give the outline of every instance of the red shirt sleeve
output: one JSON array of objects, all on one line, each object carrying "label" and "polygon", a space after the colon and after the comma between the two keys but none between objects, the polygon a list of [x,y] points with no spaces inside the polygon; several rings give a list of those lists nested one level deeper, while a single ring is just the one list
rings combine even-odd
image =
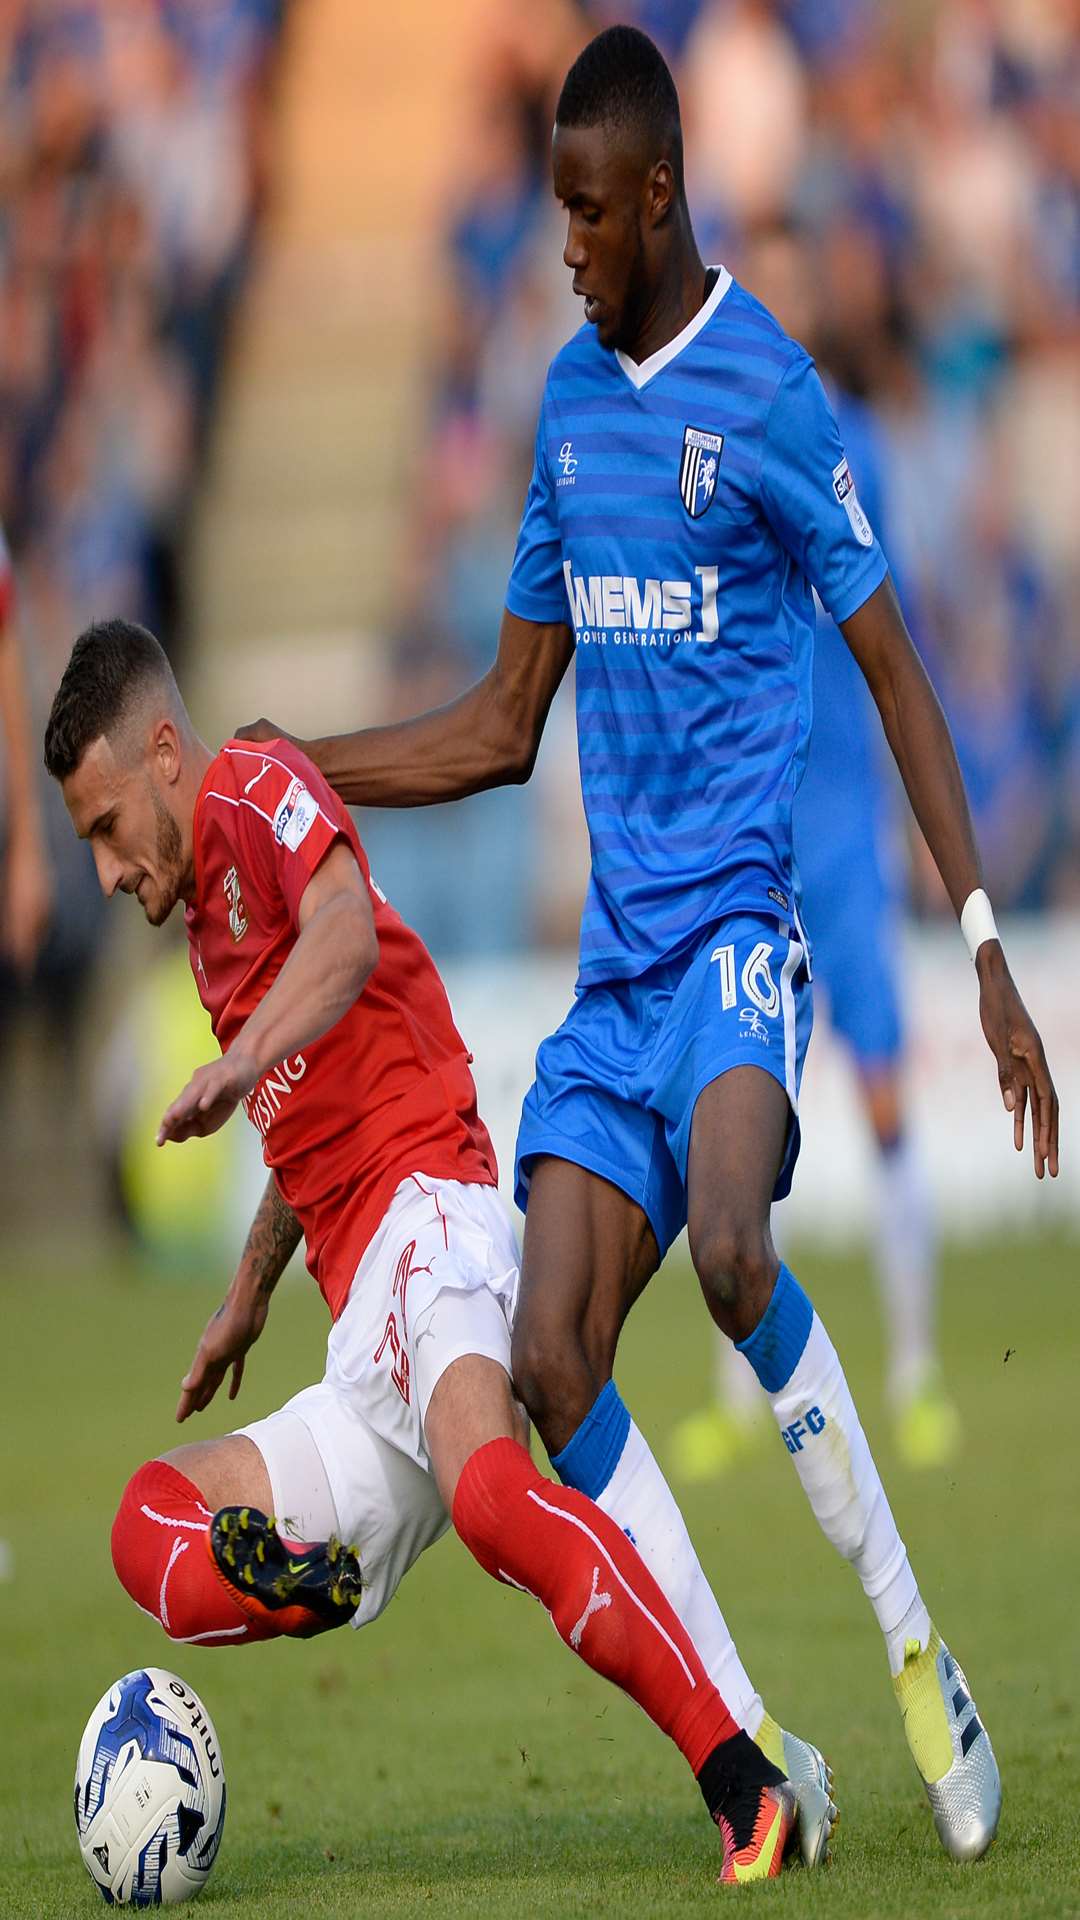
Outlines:
[{"label": "red shirt sleeve", "polygon": [[340,839],[357,851],[345,808],[306,755],[284,741],[274,740],[255,747],[231,741],[222,749],[238,804],[233,815],[238,853],[242,854],[246,870],[265,893],[283,899],[294,928],[299,926],[299,904],[307,885],[331,847]]}]

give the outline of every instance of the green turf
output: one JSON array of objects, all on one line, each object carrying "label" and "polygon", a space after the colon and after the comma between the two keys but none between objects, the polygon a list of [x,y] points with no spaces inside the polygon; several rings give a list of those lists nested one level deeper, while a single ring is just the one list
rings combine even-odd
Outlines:
[{"label": "green turf", "polygon": [[[830,1872],[725,1896],[714,1886],[719,1847],[681,1762],[640,1713],[572,1659],[535,1606],[485,1579],[452,1537],[426,1556],[381,1622],[361,1634],[224,1652],[175,1647],[124,1598],[108,1565],[107,1527],[123,1478],[140,1459],[172,1442],[176,1386],[217,1288],[157,1279],[133,1268],[1,1271],[7,1459],[0,1532],[12,1542],[14,1579],[0,1587],[4,1707],[0,1759],[0,1915],[79,1916],[102,1910],[77,1856],[71,1810],[73,1756],[89,1708],[115,1676],[142,1662],[173,1665],[205,1696],[221,1738],[230,1795],[222,1852],[201,1904],[219,1920],[240,1916],[668,1914],[711,1911],[721,1898],[771,1901],[777,1913],[846,1916],[1062,1916],[1079,1914],[1076,1585],[1080,1568],[1072,1422],[1080,1328],[1076,1246],[1031,1242],[948,1256],[945,1331],[950,1372],[967,1428],[956,1468],[926,1483],[898,1468],[881,1415],[878,1321],[863,1265],[806,1259],[799,1266],[841,1348],[926,1593],[974,1688],[1001,1762],[1007,1802],[998,1843],[985,1863],[958,1869],[941,1855],[899,1729],[876,1629],[853,1576],[818,1537],[779,1439],[734,1487],[686,1496],[686,1513],[749,1667],[776,1713],[823,1745],[835,1766],[844,1816]],[[661,1442],[674,1416],[703,1396],[709,1363],[705,1323],[685,1270],[673,1265],[652,1287],[629,1326],[619,1379],[644,1428]],[[236,1411],[252,1418],[318,1374],[324,1327],[318,1300],[304,1282],[283,1288]]]}]

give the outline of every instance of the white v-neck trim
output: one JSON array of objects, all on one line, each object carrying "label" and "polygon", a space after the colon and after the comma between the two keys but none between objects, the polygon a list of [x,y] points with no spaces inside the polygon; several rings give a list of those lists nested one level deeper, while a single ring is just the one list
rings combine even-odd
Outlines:
[{"label": "white v-neck trim", "polygon": [[616,348],[616,358],[622,371],[635,389],[640,390],[684,350],[709,321],[724,298],[732,282],[732,274],[722,265],[716,268],[718,277],[707,299],[692,320],[668,343],[639,364]]}]

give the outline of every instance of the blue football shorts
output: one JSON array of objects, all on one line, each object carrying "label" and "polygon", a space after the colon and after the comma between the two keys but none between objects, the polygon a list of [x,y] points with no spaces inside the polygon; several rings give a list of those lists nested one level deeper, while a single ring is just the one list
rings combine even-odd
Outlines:
[{"label": "blue football shorts", "polygon": [[804,877],[805,913],[813,944],[815,986],[824,989],[830,1026],[849,1049],[861,1073],[895,1068],[902,1056],[904,1037],[899,973],[902,961],[901,919],[895,891],[887,885],[871,853],[865,847],[853,853],[842,874],[831,874],[828,886]]},{"label": "blue football shorts", "polygon": [[515,1197],[523,1211],[527,1206],[531,1162],[540,1155],[557,1156],[599,1174],[628,1194],[647,1214],[663,1256],[687,1220],[687,1170],[691,1125],[697,1100],[706,1086],[732,1068],[751,1064],[770,1074],[786,1089],[791,1110],[786,1149],[772,1197],[779,1200],[789,1192],[799,1149],[798,1094],[812,1023],[812,995],[807,954],[798,930],[784,922],[751,914],[725,919],[699,947],[657,964],[640,977],[582,988],[563,1023],[538,1050],[535,1081],[525,1099],[516,1148]]}]

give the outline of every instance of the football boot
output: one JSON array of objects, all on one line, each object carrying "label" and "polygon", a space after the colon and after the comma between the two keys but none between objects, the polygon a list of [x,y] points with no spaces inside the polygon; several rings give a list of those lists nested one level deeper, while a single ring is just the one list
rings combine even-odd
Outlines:
[{"label": "football boot", "polygon": [[775,1785],[746,1787],[732,1797],[715,1817],[723,1841],[723,1862],[719,1878],[721,1884],[738,1884],[775,1877],[780,1873],[785,1856],[793,1842],[798,1815],[796,1790],[788,1780]]},{"label": "football boot", "polygon": [[270,1614],[282,1632],[304,1638],[350,1622],[362,1597],[363,1579],[358,1551],[333,1537],[327,1542],[301,1544],[281,1540],[273,1520],[252,1506],[226,1506],[215,1514],[206,1532],[210,1560],[235,1601],[253,1617],[264,1619]]},{"label": "football boot", "polygon": [[755,1743],[773,1765],[786,1776],[795,1789],[797,1801],[797,1839],[804,1864],[810,1869],[824,1864],[829,1856],[831,1839],[840,1817],[834,1798],[834,1782],[831,1768],[815,1746],[788,1732],[766,1713],[754,1737]]},{"label": "football boot", "polygon": [[973,1701],[965,1675],[934,1628],[925,1650],[916,1638],[907,1642],[903,1671],[892,1679],[909,1747],[923,1783],[940,1841],[951,1858],[961,1861],[977,1860],[988,1849],[998,1829],[1002,1799],[1000,1777],[990,1740]]}]

